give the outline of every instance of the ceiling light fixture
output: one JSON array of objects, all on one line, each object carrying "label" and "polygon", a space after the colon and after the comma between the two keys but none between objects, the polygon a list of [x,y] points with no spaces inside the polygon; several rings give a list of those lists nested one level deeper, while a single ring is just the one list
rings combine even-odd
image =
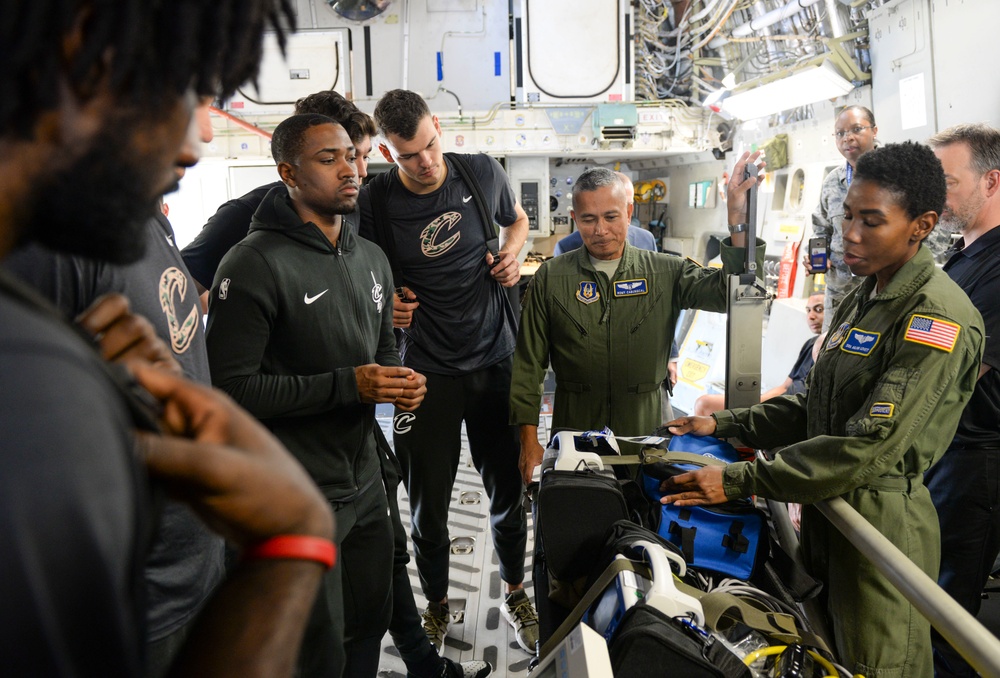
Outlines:
[{"label": "ceiling light fixture", "polygon": [[808,67],[783,78],[755,86],[743,91],[735,91],[721,102],[722,109],[733,116],[742,120],[750,120],[812,103],[845,95],[854,88],[854,84],[844,78],[829,61],[824,61],[818,66]]}]

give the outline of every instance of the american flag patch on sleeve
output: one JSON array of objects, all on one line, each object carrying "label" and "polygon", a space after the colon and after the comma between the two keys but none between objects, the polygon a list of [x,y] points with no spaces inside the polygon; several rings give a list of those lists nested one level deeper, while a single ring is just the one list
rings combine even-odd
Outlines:
[{"label": "american flag patch on sleeve", "polygon": [[923,315],[913,314],[904,336],[905,340],[937,348],[948,352],[952,351],[957,340],[961,327],[957,324]]}]

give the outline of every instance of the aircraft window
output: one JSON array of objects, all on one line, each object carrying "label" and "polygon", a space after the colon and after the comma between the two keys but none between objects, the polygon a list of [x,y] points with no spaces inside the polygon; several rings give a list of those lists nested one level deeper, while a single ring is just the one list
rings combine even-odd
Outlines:
[{"label": "aircraft window", "polygon": [[778,211],[784,209],[786,193],[788,181],[788,174],[784,173],[775,175],[774,192],[772,203],[772,210]]},{"label": "aircraft window", "polygon": [[797,169],[792,176],[788,200],[790,209],[798,209],[801,205],[805,187],[805,177],[803,169]]}]

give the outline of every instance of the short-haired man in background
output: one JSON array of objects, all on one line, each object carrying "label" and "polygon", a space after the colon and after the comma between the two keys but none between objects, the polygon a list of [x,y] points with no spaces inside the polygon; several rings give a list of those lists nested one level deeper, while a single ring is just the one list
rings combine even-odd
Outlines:
[{"label": "short-haired man in background", "polygon": [[[851,105],[842,110],[836,119],[834,135],[838,152],[844,157],[847,163],[832,170],[823,181],[819,203],[812,216],[813,236],[827,238],[829,255],[827,270],[812,270],[808,252],[803,254],[803,263],[808,273],[825,273],[825,316],[823,331],[827,330],[837,308],[849,292],[861,281],[852,275],[844,260],[844,249],[842,227],[844,211],[843,204],[852,181],[855,168],[859,158],[876,147],[878,129],[873,112],[865,106]],[[951,240],[950,231],[938,225],[925,240],[924,244],[939,260],[950,246]]]},{"label": "short-haired man in background", "polygon": [[[943,269],[964,290],[984,319],[985,349],[976,388],[962,415],[955,437],[942,458],[925,475],[925,481],[937,510],[941,528],[941,564],[938,583],[973,615],[980,611],[982,592],[1000,550],[1000,368],[1000,187],[1000,131],[986,125],[976,124],[948,128],[928,140],[944,169],[947,189],[946,205],[938,228],[962,234]],[[936,632],[932,635],[936,676],[976,676],[976,672]]]},{"label": "short-haired man in background", "polygon": [[[630,244],[641,249],[652,251],[658,251],[655,238],[652,233],[641,227],[638,219],[633,216],[629,224],[627,239]],[[582,246],[584,242],[578,228],[572,233],[559,240],[554,247],[553,256],[557,256],[574,250]],[[627,201],[634,203],[634,186],[630,178],[622,172],[615,172],[625,188]]]}]

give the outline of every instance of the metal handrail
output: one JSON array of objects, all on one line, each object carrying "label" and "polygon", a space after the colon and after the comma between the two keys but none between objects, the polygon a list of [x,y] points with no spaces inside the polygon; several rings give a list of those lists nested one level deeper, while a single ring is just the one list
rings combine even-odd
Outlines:
[{"label": "metal handrail", "polygon": [[1000,639],[998,639],[852,507],[839,496],[814,504],[823,514],[902,594],[975,669],[988,678],[1000,678]]}]

